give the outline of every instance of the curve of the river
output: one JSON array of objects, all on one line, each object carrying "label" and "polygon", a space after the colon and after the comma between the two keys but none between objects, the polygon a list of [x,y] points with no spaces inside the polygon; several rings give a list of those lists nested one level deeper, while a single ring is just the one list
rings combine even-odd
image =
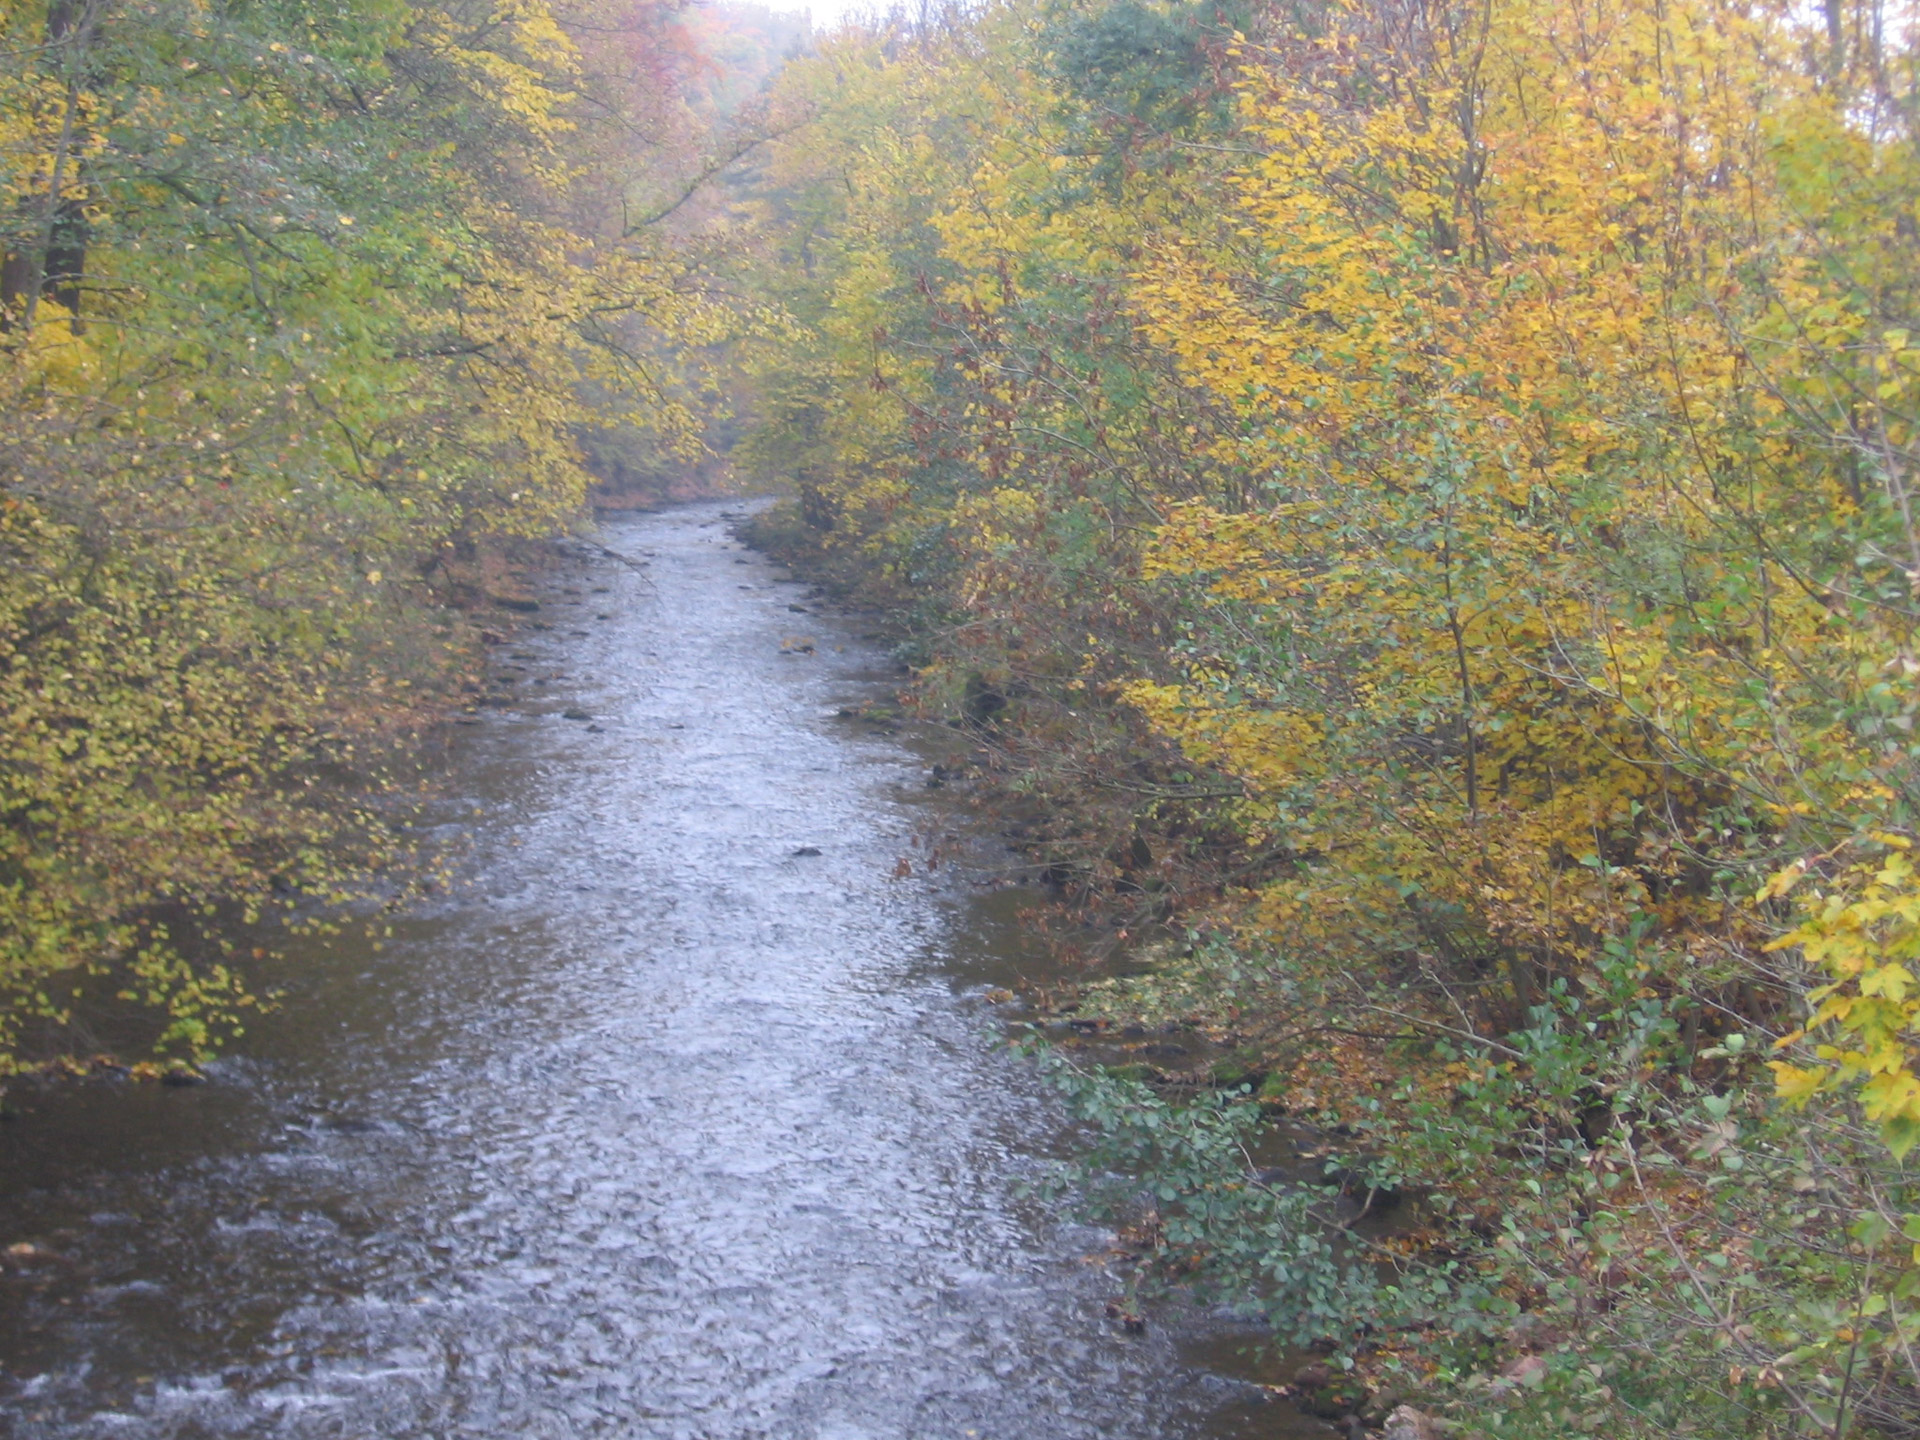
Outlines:
[{"label": "curve of the river", "polygon": [[386,946],[308,943],[286,975],[287,1000],[201,1088],[71,1085],[29,1095],[0,1140],[0,1429],[19,1436],[629,1436],[644,1440],[1029,1440],[1296,1434],[1297,1419],[1246,1407],[1247,1390],[1186,1364],[1166,1334],[1126,1335],[1102,1314],[1116,1282],[1081,1260],[1106,1242],[1018,1196],[1062,1129],[1031,1074],[992,1043],[979,986],[1020,962],[1009,911],[924,876],[925,763],[893,736],[833,716],[878,694],[880,658],[732,538],[718,504],[613,522],[600,538],[639,567],[603,556],[553,583],[539,619],[501,648],[502,690],[516,698],[461,734],[451,764],[469,882],[403,920]]}]

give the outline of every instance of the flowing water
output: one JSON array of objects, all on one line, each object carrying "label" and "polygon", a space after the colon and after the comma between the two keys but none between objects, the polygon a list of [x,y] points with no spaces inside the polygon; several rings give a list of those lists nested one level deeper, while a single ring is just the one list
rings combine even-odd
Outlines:
[{"label": "flowing water", "polygon": [[995,1045],[981,988],[1028,965],[1007,894],[926,869],[925,835],[944,823],[921,756],[881,728],[843,718],[887,693],[884,661],[732,539],[718,505],[609,523],[601,557],[553,583],[537,620],[497,650],[504,703],[458,734],[450,774],[467,882],[404,918],[387,944],[305,942],[282,975],[287,1001],[197,1088],[81,1083],[26,1093],[0,1139],[0,1431],[17,1436],[629,1436],[652,1440],[1027,1440],[1327,1434],[1193,1360],[1163,1325],[1129,1336],[1103,1314],[1119,1283],[1087,1258],[1109,1243],[1021,1188],[1062,1145],[1062,1120],[1026,1067]]}]

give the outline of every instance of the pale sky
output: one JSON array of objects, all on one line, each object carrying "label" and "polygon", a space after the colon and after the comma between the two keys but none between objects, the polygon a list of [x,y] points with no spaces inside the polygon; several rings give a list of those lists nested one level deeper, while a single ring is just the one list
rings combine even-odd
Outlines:
[{"label": "pale sky", "polygon": [[862,11],[884,10],[891,7],[883,0],[796,0],[772,0],[768,7],[779,12],[796,14],[807,13],[811,15],[811,23],[816,30],[832,28],[843,16]]}]

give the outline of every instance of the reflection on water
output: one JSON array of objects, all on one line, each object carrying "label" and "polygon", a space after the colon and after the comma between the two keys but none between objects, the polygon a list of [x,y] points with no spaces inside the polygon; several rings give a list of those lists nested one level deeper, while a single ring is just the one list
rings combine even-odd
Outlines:
[{"label": "reflection on water", "polygon": [[468,886],[405,920],[385,948],[311,942],[276,976],[289,999],[202,1088],[72,1085],[17,1097],[25,1113],[0,1131],[0,1306],[0,1419],[17,1436],[623,1436],[725,1440],[1246,1436],[1327,1433],[1239,1384],[1184,1365],[1168,1335],[1120,1335],[1101,1313],[1113,1281],[1079,1261],[1105,1241],[1016,1198],[1019,1181],[1059,1139],[1060,1119],[1025,1071],[990,1044],[975,990],[1022,963],[1010,908],[894,876],[925,820],[921,764],[893,738],[831,717],[874,696],[876,659],[731,541],[717,506],[622,521],[602,537],[646,572],[605,560],[542,607],[547,628],[514,641],[515,700],[461,735],[453,776],[472,850]]}]

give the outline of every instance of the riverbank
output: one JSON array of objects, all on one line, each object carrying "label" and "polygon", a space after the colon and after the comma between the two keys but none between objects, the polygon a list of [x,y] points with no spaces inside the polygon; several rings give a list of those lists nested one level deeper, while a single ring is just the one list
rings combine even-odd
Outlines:
[{"label": "riverbank", "polygon": [[[1048,981],[1009,997],[1006,1015],[1029,1026],[1084,1128],[1081,1161],[1093,1198],[1128,1238],[1141,1292],[1193,1290],[1262,1312],[1269,1391],[1356,1433],[1395,1433],[1394,1414],[1410,1400],[1462,1435],[1552,1436],[1608,1420],[1657,1431],[1723,1362],[1692,1303],[1736,1273],[1752,1276],[1738,1302],[1772,1315],[1774,1344],[1805,1337],[1800,1308],[1871,1257],[1871,1245],[1832,1240],[1848,1213],[1872,1236],[1888,1207],[1860,1189],[1880,1147],[1859,1125],[1828,1115],[1824,1154],[1752,1085],[1758,1056],[1742,1034],[1717,1047],[1651,985],[1657,955],[1610,946],[1577,990],[1559,989],[1525,1029],[1505,1030],[1433,1007],[1432,959],[1366,951],[1356,930],[1321,970],[1293,950],[1315,936],[1258,923],[1258,872],[1236,827],[1189,823],[1198,788],[1109,690],[1062,704],[1062,667],[1030,654],[995,690],[963,683],[957,665],[988,627],[940,615],[941,595],[899,587],[896,567],[865,564],[858,546],[832,543],[789,507],[753,527],[757,543],[888,616],[899,652],[924,666],[907,692],[907,711],[974,737],[990,757],[965,780],[986,827],[1007,837],[1052,895],[1022,918],[1057,951]],[[1740,1395],[1702,1421],[1714,1433],[1791,1404],[1786,1387],[1735,1364]],[[1781,1194],[1815,1197],[1782,1211]],[[1226,786],[1202,803],[1232,804]],[[1063,745],[1062,712],[1077,724]]]}]

